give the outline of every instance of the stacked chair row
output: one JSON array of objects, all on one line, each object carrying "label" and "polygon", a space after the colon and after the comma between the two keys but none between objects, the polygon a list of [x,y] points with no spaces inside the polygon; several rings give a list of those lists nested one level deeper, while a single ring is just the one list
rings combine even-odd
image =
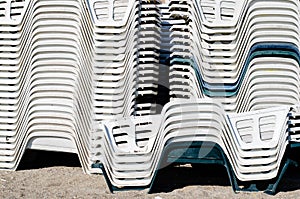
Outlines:
[{"label": "stacked chair row", "polygon": [[93,166],[101,168],[112,191],[124,188],[151,187],[155,182],[155,176],[160,168],[172,163],[194,163],[223,164],[226,168],[234,190],[241,190],[240,184],[245,183],[253,191],[257,182],[268,182],[267,192],[274,193],[277,186],[290,161],[287,156],[290,146],[299,146],[299,107],[294,105],[299,103],[300,98],[299,91],[300,79],[299,72],[299,11],[300,5],[298,1],[276,1],[271,4],[267,1],[225,1],[203,0],[197,1],[171,0],[168,6],[164,5],[160,6],[161,14],[161,56],[165,64],[170,64],[168,82],[158,81],[170,89],[171,102],[164,106],[160,115],[136,116],[102,122],[103,135],[99,141],[102,150],[99,162]]},{"label": "stacked chair row", "polygon": [[220,99],[228,111],[242,112],[286,104],[291,105],[299,103],[299,15],[300,6],[299,1],[278,1],[271,3],[263,0],[259,1],[246,0],[226,1],[203,0],[199,1],[170,0],[169,11],[172,18],[178,20],[177,24],[172,26],[172,37],[170,81],[171,96],[175,98],[205,97],[206,96]]},{"label": "stacked chair row", "polygon": [[0,168],[15,170],[26,148],[77,153],[85,172],[99,172],[101,167],[110,188],[152,187],[158,170],[172,163],[192,163],[223,164],[226,168],[234,189],[239,190],[239,183],[265,181],[271,182],[267,190],[273,193],[290,161],[286,156],[289,146],[300,146],[299,128],[300,110],[298,105],[300,100],[299,39],[299,1],[289,0],[270,2],[266,0],[231,1],[227,0],[170,0],[169,5],[162,5],[155,0],[5,0],[0,3]]},{"label": "stacked chair row", "polygon": [[91,165],[100,153],[97,139],[101,139],[102,134],[99,127],[100,121],[132,115],[145,115],[156,112],[155,100],[151,101],[157,94],[159,58],[160,30],[160,13],[158,9],[158,1],[117,0],[113,1],[103,0],[38,0],[12,1],[8,0],[0,2],[0,58],[1,62],[0,67],[0,168],[13,170],[17,167],[26,148],[77,153],[85,172],[92,172]]},{"label": "stacked chair row", "polygon": [[[248,182],[274,180],[283,172],[282,165],[286,163],[284,156],[290,138],[288,129],[289,113],[290,107],[285,106],[244,113],[234,113],[226,114],[222,105],[213,99],[181,100],[177,99],[164,106],[161,115],[135,116],[103,122],[102,157],[101,163],[93,166],[102,168],[106,177],[108,184],[113,191],[121,188],[152,187],[157,170],[173,162],[186,163],[219,163],[226,166],[234,189],[239,190],[238,182]],[[267,190],[274,191],[276,187],[272,185]],[[218,155],[212,152],[219,149]]]}]

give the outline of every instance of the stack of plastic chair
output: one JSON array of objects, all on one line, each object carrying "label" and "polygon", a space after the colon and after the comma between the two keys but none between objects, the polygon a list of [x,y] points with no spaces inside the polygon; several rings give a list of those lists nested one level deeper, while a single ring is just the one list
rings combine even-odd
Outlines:
[{"label": "stack of plastic chair", "polygon": [[140,5],[139,21],[138,44],[138,64],[137,68],[138,72],[138,85],[137,89],[135,111],[134,115],[140,115],[155,114],[156,112],[157,95],[158,89],[159,63],[159,52],[161,39],[160,34],[160,14],[158,6],[159,1],[154,0],[152,1],[141,1],[139,7]]},{"label": "stack of plastic chair", "polygon": [[93,161],[102,161],[103,152],[103,148],[100,144],[103,136],[99,124],[103,120],[113,119],[133,115],[144,115],[156,112],[155,101],[148,101],[156,98],[157,91],[159,52],[158,53],[160,37],[159,30],[160,20],[156,1],[143,1],[131,0],[129,1],[107,1],[108,7],[101,1],[90,1],[89,5],[94,10],[93,15],[95,26],[95,75],[96,85],[94,99],[94,108],[95,114],[94,131],[91,137],[91,147],[93,151]]},{"label": "stack of plastic chair", "polygon": [[[197,153],[193,152],[186,155],[188,147],[192,147],[194,143],[211,143],[212,147],[208,150],[206,155],[215,147],[219,147],[220,151],[223,155],[222,160],[227,167],[230,177],[235,189],[239,189],[237,180],[246,181],[269,180],[275,178],[279,172],[281,163],[288,141],[287,121],[288,119],[289,107],[282,107],[246,113],[233,114],[227,115],[224,111],[222,105],[212,100],[207,100],[200,99],[196,100],[175,100],[165,105],[161,115],[143,116],[126,118],[117,120],[105,121],[103,125],[104,136],[103,141],[103,147],[104,157],[101,167],[112,191],[124,188],[149,187],[155,180],[156,171],[165,164],[169,163],[175,162],[186,156],[184,163],[194,163],[198,160],[204,159],[205,156],[201,157],[201,148],[198,149]],[[211,159],[206,162],[215,163],[216,159]],[[137,139],[142,135],[144,139]]]},{"label": "stack of plastic chair", "polygon": [[85,171],[89,170],[91,162],[89,142],[93,114],[91,100],[93,94],[92,75],[92,38],[90,34],[92,24],[84,3],[77,0],[70,1],[40,0],[16,2],[7,1],[4,6],[5,16],[0,22],[3,36],[1,42],[3,50],[0,55],[1,63],[1,77],[5,94],[1,103],[1,115],[7,119],[0,120],[6,124],[1,125],[2,148],[1,168],[12,169],[16,168],[26,148],[77,153]]},{"label": "stack of plastic chair", "polygon": [[172,96],[183,98],[197,97],[201,98],[205,96],[217,98],[224,104],[226,110],[242,112],[275,106],[283,104],[290,106],[299,102],[299,77],[298,73],[299,59],[298,47],[299,43],[299,1],[278,1],[271,4],[265,1],[204,1],[180,1],[174,0],[170,2],[170,15],[182,24],[172,26],[172,63],[170,75],[170,87]]},{"label": "stack of plastic chair", "polygon": [[54,150],[72,152],[76,152],[78,155],[84,170],[88,170],[90,162],[90,152],[88,146],[90,125],[92,117],[90,100],[92,93],[91,63],[92,41],[91,36],[86,34],[82,34],[82,32],[88,32],[91,21],[88,20],[89,15],[85,11],[82,2],[76,0],[72,1],[45,1],[39,0],[34,2],[32,9],[33,13],[32,20],[33,32],[31,40],[32,50],[30,64],[31,69],[30,80],[30,97],[27,136],[24,143],[34,149]]},{"label": "stack of plastic chair", "polygon": [[104,1],[91,1],[90,4],[92,11],[95,27],[94,33],[95,51],[95,65],[94,74],[96,83],[95,87],[94,106],[96,121],[100,121],[104,119],[111,119],[117,116],[129,115],[133,112],[134,98],[134,91],[136,86],[137,66],[137,46],[138,18],[138,2],[133,0],[128,2],[116,1],[112,6],[110,1],[105,1],[110,6],[106,7]]},{"label": "stack of plastic chair", "polygon": [[91,147],[93,151],[93,161],[100,161],[102,154],[102,148],[99,144],[103,134],[100,130],[99,123],[103,120],[112,119],[116,117],[128,116],[132,114],[134,110],[135,98],[135,89],[137,86],[137,63],[138,53],[137,48],[138,20],[139,6],[138,1],[132,0],[130,1],[115,1],[113,4],[112,1],[89,1],[89,4],[95,26],[94,31],[95,53],[94,73],[95,85],[93,108],[95,116],[95,121],[93,125],[94,129],[91,138]]}]

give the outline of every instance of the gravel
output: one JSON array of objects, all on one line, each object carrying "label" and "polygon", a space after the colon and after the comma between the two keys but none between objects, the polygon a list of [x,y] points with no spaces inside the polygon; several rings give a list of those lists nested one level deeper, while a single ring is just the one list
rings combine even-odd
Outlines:
[{"label": "gravel", "polygon": [[44,152],[37,156],[32,154],[24,156],[26,160],[35,160],[24,163],[23,161],[18,171],[0,171],[0,198],[6,198],[10,199],[17,198],[109,198],[149,198],[153,199],[176,198],[277,198],[300,198],[300,168],[294,168],[289,169],[279,186],[278,193],[274,196],[270,196],[262,192],[248,192],[234,193],[230,185],[226,172],[222,167],[214,166],[205,166],[194,168],[189,165],[171,167],[160,172],[157,178],[154,189],[155,194],[148,194],[147,190],[123,191],[116,192],[111,194],[102,175],[92,175],[84,174],[81,168],[76,155],[68,155],[60,153],[52,153]]}]

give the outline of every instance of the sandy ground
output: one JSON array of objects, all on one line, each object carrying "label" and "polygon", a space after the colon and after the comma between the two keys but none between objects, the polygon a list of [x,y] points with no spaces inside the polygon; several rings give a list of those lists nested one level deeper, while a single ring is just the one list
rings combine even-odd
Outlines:
[{"label": "sandy ground", "polygon": [[[155,187],[156,193],[148,195],[147,190],[135,191],[122,191],[111,194],[102,175],[90,175],[84,174],[76,156],[46,152],[33,157],[33,161],[22,162],[18,171],[0,171],[0,198],[150,198],[154,199],[169,198],[263,198],[300,198],[300,168],[289,169],[282,182],[280,183],[278,193],[274,196],[269,196],[261,192],[251,193],[242,192],[237,194],[233,192],[223,168],[215,167],[197,169],[189,166],[169,168],[159,174]],[[34,156],[26,154],[26,160]]]}]

